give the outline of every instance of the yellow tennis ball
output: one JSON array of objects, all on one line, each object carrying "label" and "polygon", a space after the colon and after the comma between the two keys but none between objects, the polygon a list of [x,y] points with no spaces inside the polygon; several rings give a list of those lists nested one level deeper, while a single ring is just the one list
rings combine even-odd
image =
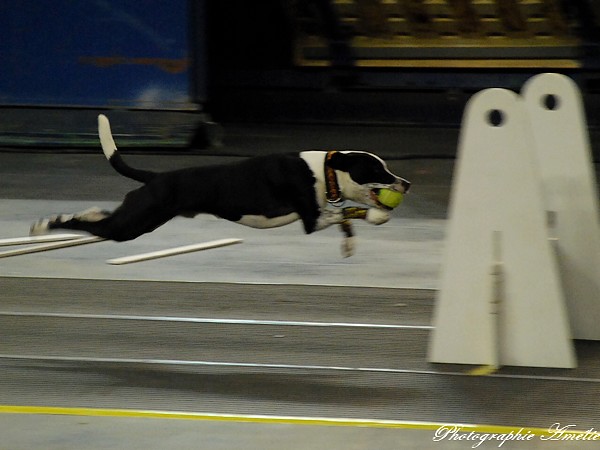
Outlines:
[{"label": "yellow tennis ball", "polygon": [[378,201],[383,205],[390,208],[394,208],[398,206],[403,200],[403,195],[401,192],[383,188],[379,190],[378,197]]}]

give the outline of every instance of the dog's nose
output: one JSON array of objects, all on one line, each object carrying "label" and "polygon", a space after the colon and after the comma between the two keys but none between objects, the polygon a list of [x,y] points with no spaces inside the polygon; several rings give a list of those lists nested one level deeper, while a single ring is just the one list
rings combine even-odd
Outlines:
[{"label": "dog's nose", "polygon": [[400,184],[402,188],[404,193],[408,193],[410,188],[411,184],[409,181],[402,179],[400,179]]}]

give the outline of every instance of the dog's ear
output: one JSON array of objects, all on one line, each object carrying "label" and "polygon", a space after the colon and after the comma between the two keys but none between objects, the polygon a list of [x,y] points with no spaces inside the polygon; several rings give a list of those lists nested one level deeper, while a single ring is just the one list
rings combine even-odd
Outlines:
[{"label": "dog's ear", "polygon": [[351,166],[351,159],[350,155],[339,152],[335,152],[328,158],[327,165],[335,170],[338,170],[348,172]]}]

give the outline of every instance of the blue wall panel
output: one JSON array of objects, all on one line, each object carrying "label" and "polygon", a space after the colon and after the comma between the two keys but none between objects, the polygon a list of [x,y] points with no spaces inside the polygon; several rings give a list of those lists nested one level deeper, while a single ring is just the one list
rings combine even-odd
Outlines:
[{"label": "blue wall panel", "polygon": [[98,106],[134,107],[156,109],[191,109],[191,94],[188,0],[22,0],[12,2],[0,1],[0,105]]}]

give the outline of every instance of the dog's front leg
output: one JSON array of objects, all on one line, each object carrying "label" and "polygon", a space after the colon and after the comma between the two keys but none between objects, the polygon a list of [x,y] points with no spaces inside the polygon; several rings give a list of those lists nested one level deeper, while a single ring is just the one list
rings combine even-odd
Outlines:
[{"label": "dog's front leg", "polygon": [[354,230],[350,219],[366,219],[368,211],[368,209],[359,207],[345,207],[343,210],[343,215],[344,219],[340,224],[341,229],[344,234],[344,238],[342,242],[342,255],[345,257],[349,257],[353,255],[355,251],[355,245]]},{"label": "dog's front leg", "polygon": [[324,229],[332,225],[339,224],[345,236],[342,243],[342,256],[347,257],[354,255],[354,235],[352,225],[350,221],[351,217],[347,217],[349,213],[348,209],[359,209],[357,208],[343,208],[327,205],[326,207],[321,209],[320,214],[317,220],[315,231]]},{"label": "dog's front leg", "polygon": [[391,216],[389,212],[387,211],[375,208],[371,208],[367,210],[365,220],[369,223],[375,225],[380,225],[385,223],[389,221]]},{"label": "dog's front leg", "polygon": [[344,240],[343,238],[341,249],[343,257],[349,257],[353,255],[355,250],[355,243],[354,232],[352,224],[350,220],[346,218],[340,225],[341,230],[344,234]]},{"label": "dog's front leg", "polygon": [[388,212],[382,210],[371,208],[351,207],[343,208],[343,214],[344,220],[340,223],[340,227],[345,236],[342,245],[342,255],[345,257],[349,257],[353,255],[355,250],[355,241],[353,227],[350,219],[362,219],[372,224],[377,225],[383,224],[389,220],[390,216]]},{"label": "dog's front leg", "polygon": [[315,231],[323,229],[335,224],[339,224],[344,236],[341,249],[343,257],[349,257],[353,255],[355,250],[355,239],[351,219],[362,219],[377,226],[390,220],[389,212],[374,208],[349,207],[341,208],[329,206],[322,209],[317,221]]},{"label": "dog's front leg", "polygon": [[315,231],[319,231],[329,227],[333,225],[342,223],[344,220],[344,212],[342,208],[341,208],[328,205],[324,208],[322,208],[316,222]]},{"label": "dog's front leg", "polygon": [[389,212],[382,210],[374,208],[346,207],[343,211],[344,219],[363,219],[372,224],[376,225],[380,225],[389,221],[390,217]]}]

